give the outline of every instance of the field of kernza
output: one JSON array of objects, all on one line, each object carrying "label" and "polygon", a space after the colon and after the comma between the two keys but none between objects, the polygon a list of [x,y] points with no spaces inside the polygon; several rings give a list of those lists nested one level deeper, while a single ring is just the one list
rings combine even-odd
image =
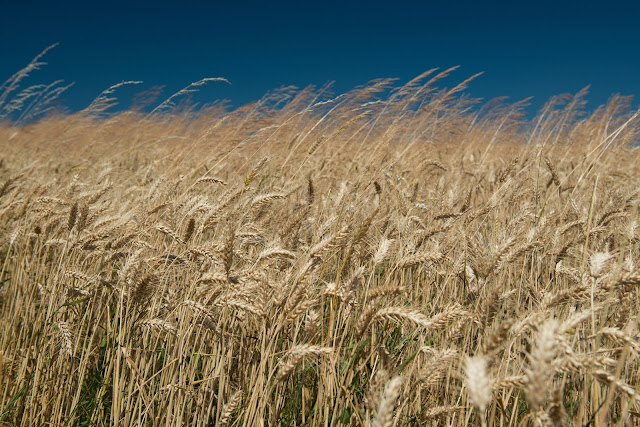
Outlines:
[{"label": "field of kernza", "polygon": [[111,116],[82,114],[49,117],[21,126],[0,125],[0,425],[224,426],[363,425],[379,426],[636,425],[640,422],[639,245],[640,153],[636,147],[640,122],[625,98],[617,97],[593,112],[585,113],[581,96],[553,98],[533,119],[523,113],[523,104],[489,103],[482,106],[460,94],[466,83],[448,90],[435,89],[433,82],[417,79],[390,91],[391,81],[380,80],[337,97],[312,89],[275,91],[261,101],[232,111],[217,105],[200,111],[146,115],[130,111]]}]

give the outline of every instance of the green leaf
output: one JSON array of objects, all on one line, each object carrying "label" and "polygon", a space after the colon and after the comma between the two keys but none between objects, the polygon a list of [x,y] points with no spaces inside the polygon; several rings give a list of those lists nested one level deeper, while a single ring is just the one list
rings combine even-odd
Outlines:
[{"label": "green leaf", "polygon": [[26,384],[22,386],[22,387],[11,399],[7,404],[4,409],[0,417],[0,421],[2,421],[8,416],[11,409],[22,395],[24,392],[26,388]]},{"label": "green leaf", "polygon": [[340,422],[345,425],[349,424],[349,422],[351,418],[351,412],[350,408],[345,408],[342,412],[340,418]]},{"label": "green leaf", "polygon": [[412,362],[420,351],[420,349],[418,349],[411,355],[401,364],[395,369],[395,372],[398,373],[402,372],[408,364]]},{"label": "green leaf", "polygon": [[85,302],[90,299],[90,297],[86,297],[81,299],[72,301],[62,304],[60,308],[64,307],[73,306]]}]

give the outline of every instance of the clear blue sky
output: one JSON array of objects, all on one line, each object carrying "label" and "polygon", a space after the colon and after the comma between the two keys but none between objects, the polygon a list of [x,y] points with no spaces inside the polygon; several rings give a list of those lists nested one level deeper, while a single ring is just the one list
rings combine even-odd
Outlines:
[{"label": "clear blue sky", "polygon": [[486,99],[506,95],[515,101],[533,95],[535,108],[552,95],[576,91],[591,83],[590,105],[602,103],[613,93],[636,95],[640,92],[640,2],[628,1],[587,2],[519,1],[490,2],[478,1],[329,1],[315,2],[241,1],[171,1],[48,1],[16,0],[0,2],[0,82],[5,80],[47,46],[57,42],[61,43],[44,58],[49,65],[34,74],[28,83],[47,83],[59,78],[76,84],[65,97],[65,103],[74,110],[88,105],[104,88],[124,80],[144,80],[138,91],[156,85],[165,85],[164,97],[203,77],[227,77],[233,84],[213,83],[206,88],[199,100],[230,99],[235,106],[260,98],[267,91],[283,85],[305,86],[335,80],[335,91],[341,92],[378,77],[399,77],[403,82],[432,67],[462,66],[446,83],[449,87],[480,70],[486,73],[471,84],[468,94]]}]

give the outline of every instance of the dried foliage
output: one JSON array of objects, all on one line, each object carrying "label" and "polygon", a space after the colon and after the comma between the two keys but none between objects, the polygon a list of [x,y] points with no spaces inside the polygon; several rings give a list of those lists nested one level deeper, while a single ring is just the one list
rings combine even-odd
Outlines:
[{"label": "dried foliage", "polygon": [[640,342],[638,338],[639,284],[638,194],[640,161],[636,147],[638,124],[620,97],[578,121],[580,96],[553,100],[530,125],[520,115],[521,104],[473,108],[468,98],[457,96],[467,82],[446,91],[435,90],[435,83],[453,70],[423,75],[389,92],[391,80],[380,80],[333,99],[326,89],[276,92],[252,106],[229,112],[217,106],[198,113],[164,114],[169,104],[145,118],[130,112],[103,119],[81,115],[48,118],[24,127],[0,126],[0,421],[16,425],[424,425],[479,425],[637,423]]}]

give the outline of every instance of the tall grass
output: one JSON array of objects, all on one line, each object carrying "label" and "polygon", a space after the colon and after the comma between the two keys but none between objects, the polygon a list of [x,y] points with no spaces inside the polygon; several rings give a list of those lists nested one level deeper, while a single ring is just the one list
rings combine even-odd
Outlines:
[{"label": "tall grass", "polygon": [[0,420],[7,425],[396,425],[635,424],[639,417],[638,263],[638,196],[640,169],[637,116],[620,97],[587,116],[581,116],[581,96],[552,100],[532,122],[522,118],[522,105],[490,104],[479,110],[461,93],[467,82],[448,90],[438,90],[435,83],[446,74],[433,71],[388,92],[391,82],[383,79],[334,98],[313,89],[271,96],[231,112],[216,107],[197,114],[146,117],[129,111],[103,120],[80,115],[47,118],[23,127],[0,126]]}]

